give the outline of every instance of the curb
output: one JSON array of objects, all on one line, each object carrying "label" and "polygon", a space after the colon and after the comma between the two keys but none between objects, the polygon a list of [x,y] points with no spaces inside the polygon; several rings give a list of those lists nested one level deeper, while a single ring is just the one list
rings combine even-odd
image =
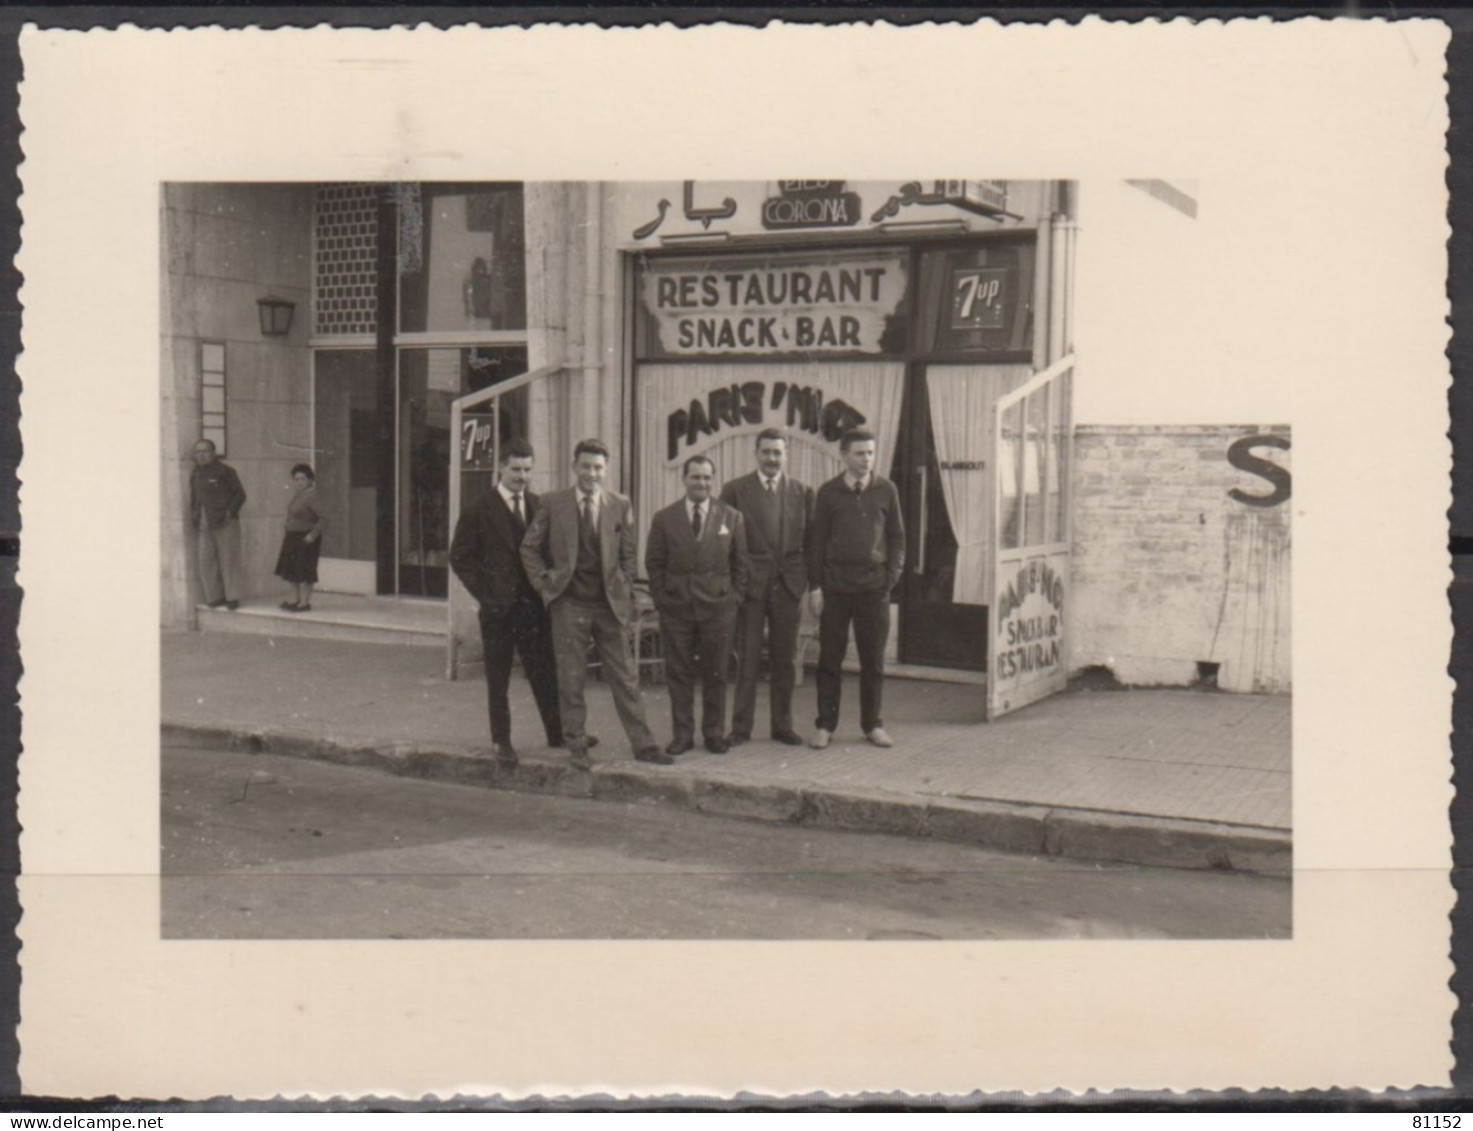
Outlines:
[{"label": "curb", "polygon": [[672,805],[712,815],[833,830],[927,838],[1034,855],[1174,868],[1226,870],[1287,877],[1292,869],[1291,836],[1287,831],[1097,810],[1061,808],[1010,802],[918,796],[860,789],[841,791],[810,785],[744,781],[625,761],[598,762],[591,772],[577,771],[565,763],[525,759],[515,770],[504,770],[486,756],[484,746],[381,743],[280,731],[164,722],[163,740],[245,752],[290,756],[376,770],[403,777],[531,793],[631,803]]}]

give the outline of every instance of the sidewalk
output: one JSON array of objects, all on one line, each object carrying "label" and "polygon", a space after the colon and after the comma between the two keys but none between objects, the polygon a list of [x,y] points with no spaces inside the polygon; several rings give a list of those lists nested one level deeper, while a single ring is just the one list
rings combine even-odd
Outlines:
[{"label": "sidewalk", "polygon": [[[720,758],[696,749],[668,768],[633,762],[605,686],[589,680],[590,731],[602,737],[592,774],[572,771],[565,752],[546,750],[530,691],[520,678],[512,683],[514,736],[524,764],[509,774],[490,760],[484,684],[480,680],[446,681],[439,649],[225,633],[163,633],[162,723],[166,739],[320,758],[412,776],[511,789],[633,802],[678,804],[719,815],[944,839],[1032,853],[1182,867],[1207,867],[1285,873],[1290,867],[1290,698],[1178,690],[1066,692],[986,725],[979,687],[891,678],[885,684],[885,721],[898,743],[891,751],[872,748],[858,731],[856,680],[846,676],[843,722],[832,746],[823,752],[765,742],[765,701],[758,699],[758,738]],[[668,701],[662,686],[644,689],[649,721],[662,743],[669,735]],[[795,695],[795,719],[802,733],[811,728],[815,694],[811,679]]]}]

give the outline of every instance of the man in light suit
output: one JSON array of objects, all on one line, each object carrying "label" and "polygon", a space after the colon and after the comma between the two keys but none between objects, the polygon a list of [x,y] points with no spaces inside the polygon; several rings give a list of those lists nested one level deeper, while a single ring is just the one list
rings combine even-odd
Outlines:
[{"label": "man in light suit", "polygon": [[514,650],[521,656],[550,746],[559,748],[564,743],[549,617],[524,568],[520,553],[522,537],[540,509],[540,498],[528,489],[535,454],[527,440],[516,438],[501,449],[498,485],[465,510],[457,524],[449,556],[452,570],[478,602],[493,753],[498,763],[508,769],[518,765],[518,755],[512,743],[509,687]]},{"label": "man in light suit", "polygon": [[726,679],[737,610],[746,588],[748,569],[743,517],[737,510],[711,497],[715,476],[714,462],[703,455],[686,460],[682,476],[686,497],[656,514],[650,531],[645,558],[653,598],[659,613],[671,702],[673,737],[665,752],[674,757],[692,749],[694,730],[694,681],[699,677],[703,687],[702,730],[706,749],[713,754],[726,753]]},{"label": "man in light suit", "polygon": [[525,571],[551,612],[562,723],[573,766],[580,769],[591,769],[584,690],[589,642],[595,644],[620,718],[637,760],[668,765],[674,760],[659,749],[647,725],[636,666],[626,631],[634,616],[633,595],[637,550],[630,499],[602,488],[609,461],[608,448],[598,440],[582,440],[574,450],[575,487],[547,494],[520,547]]},{"label": "man in light suit", "polygon": [[745,600],[738,613],[737,635],[739,663],[730,745],[737,746],[750,740],[753,731],[757,684],[765,623],[769,650],[771,736],[781,743],[797,746],[805,741],[793,728],[792,699],[795,681],[795,657],[803,596],[808,587],[805,541],[813,510],[814,491],[786,475],[787,439],[782,431],[772,427],[761,432],[756,441],[757,471],[726,483],[720,499],[738,510],[744,516],[751,572]]}]

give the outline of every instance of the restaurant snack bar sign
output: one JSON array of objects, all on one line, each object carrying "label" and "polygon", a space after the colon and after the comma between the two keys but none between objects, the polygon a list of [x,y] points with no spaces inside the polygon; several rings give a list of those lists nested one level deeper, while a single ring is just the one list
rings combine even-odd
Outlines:
[{"label": "restaurant snack bar sign", "polygon": [[735,262],[652,262],[643,274],[640,299],[653,324],[657,353],[666,356],[764,355],[797,353],[853,355],[881,353],[886,320],[896,313],[905,291],[905,263],[900,255],[870,254],[865,256],[781,258]]}]

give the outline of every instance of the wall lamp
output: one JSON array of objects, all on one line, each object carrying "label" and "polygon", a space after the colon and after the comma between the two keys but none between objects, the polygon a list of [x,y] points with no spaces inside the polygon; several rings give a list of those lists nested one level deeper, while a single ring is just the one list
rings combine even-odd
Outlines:
[{"label": "wall lamp", "polygon": [[291,328],[296,304],[289,300],[269,296],[257,300],[261,334],[267,337],[285,337]]}]

